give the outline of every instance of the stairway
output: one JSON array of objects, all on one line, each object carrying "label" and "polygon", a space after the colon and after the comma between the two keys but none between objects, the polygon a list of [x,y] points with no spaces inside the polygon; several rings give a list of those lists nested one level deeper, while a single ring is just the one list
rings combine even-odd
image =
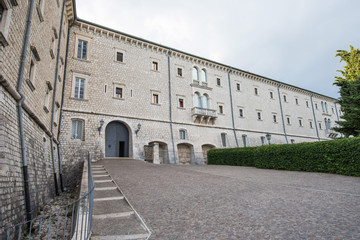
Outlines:
[{"label": "stairway", "polygon": [[92,232],[91,240],[119,240],[134,239],[143,240],[148,239],[151,233],[140,217],[122,193],[118,185],[114,181],[103,165],[93,163],[92,168],[93,178],[95,184],[94,197]]}]

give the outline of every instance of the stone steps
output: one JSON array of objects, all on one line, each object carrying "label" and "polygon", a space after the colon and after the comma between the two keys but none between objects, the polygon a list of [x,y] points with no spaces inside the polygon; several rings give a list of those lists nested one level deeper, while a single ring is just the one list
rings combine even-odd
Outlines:
[{"label": "stone steps", "polygon": [[147,239],[150,235],[149,230],[145,227],[135,211],[122,194],[120,190],[104,167],[98,164],[94,164],[92,167],[93,176],[95,185],[94,196],[92,234],[91,239],[101,240],[142,239]]}]

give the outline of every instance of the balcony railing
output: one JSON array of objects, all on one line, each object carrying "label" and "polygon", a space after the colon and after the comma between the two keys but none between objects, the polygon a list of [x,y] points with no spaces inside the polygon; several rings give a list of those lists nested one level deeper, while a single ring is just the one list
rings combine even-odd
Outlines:
[{"label": "balcony railing", "polygon": [[216,110],[209,109],[205,108],[198,107],[194,107],[193,109],[192,107],[192,115],[199,116],[215,118],[217,117],[216,112]]}]

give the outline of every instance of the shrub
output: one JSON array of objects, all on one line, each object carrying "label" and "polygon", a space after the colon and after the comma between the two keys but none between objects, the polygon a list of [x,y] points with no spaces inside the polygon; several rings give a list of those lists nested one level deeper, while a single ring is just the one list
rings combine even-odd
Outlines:
[{"label": "shrub", "polygon": [[326,141],[306,143],[273,145],[269,145],[257,147],[218,149],[213,149],[208,152],[208,164],[219,165],[250,166],[261,168],[298,171],[318,172],[331,173],[353,176],[360,176],[360,137],[355,138],[348,138]]}]

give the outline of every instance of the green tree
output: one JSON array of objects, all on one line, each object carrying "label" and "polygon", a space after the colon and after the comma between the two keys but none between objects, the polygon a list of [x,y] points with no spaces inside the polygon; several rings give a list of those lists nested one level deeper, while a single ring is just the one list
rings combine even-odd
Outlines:
[{"label": "green tree", "polygon": [[351,135],[356,136],[360,136],[360,49],[356,49],[352,46],[350,46],[350,51],[342,50],[338,50],[335,56],[341,58],[340,62],[344,61],[346,64],[343,70],[338,70],[342,76],[335,77],[334,85],[340,86],[340,97],[338,102],[341,106],[341,109],[343,113],[342,120],[338,121],[339,127],[334,128],[334,130],[344,134],[347,137]]}]

